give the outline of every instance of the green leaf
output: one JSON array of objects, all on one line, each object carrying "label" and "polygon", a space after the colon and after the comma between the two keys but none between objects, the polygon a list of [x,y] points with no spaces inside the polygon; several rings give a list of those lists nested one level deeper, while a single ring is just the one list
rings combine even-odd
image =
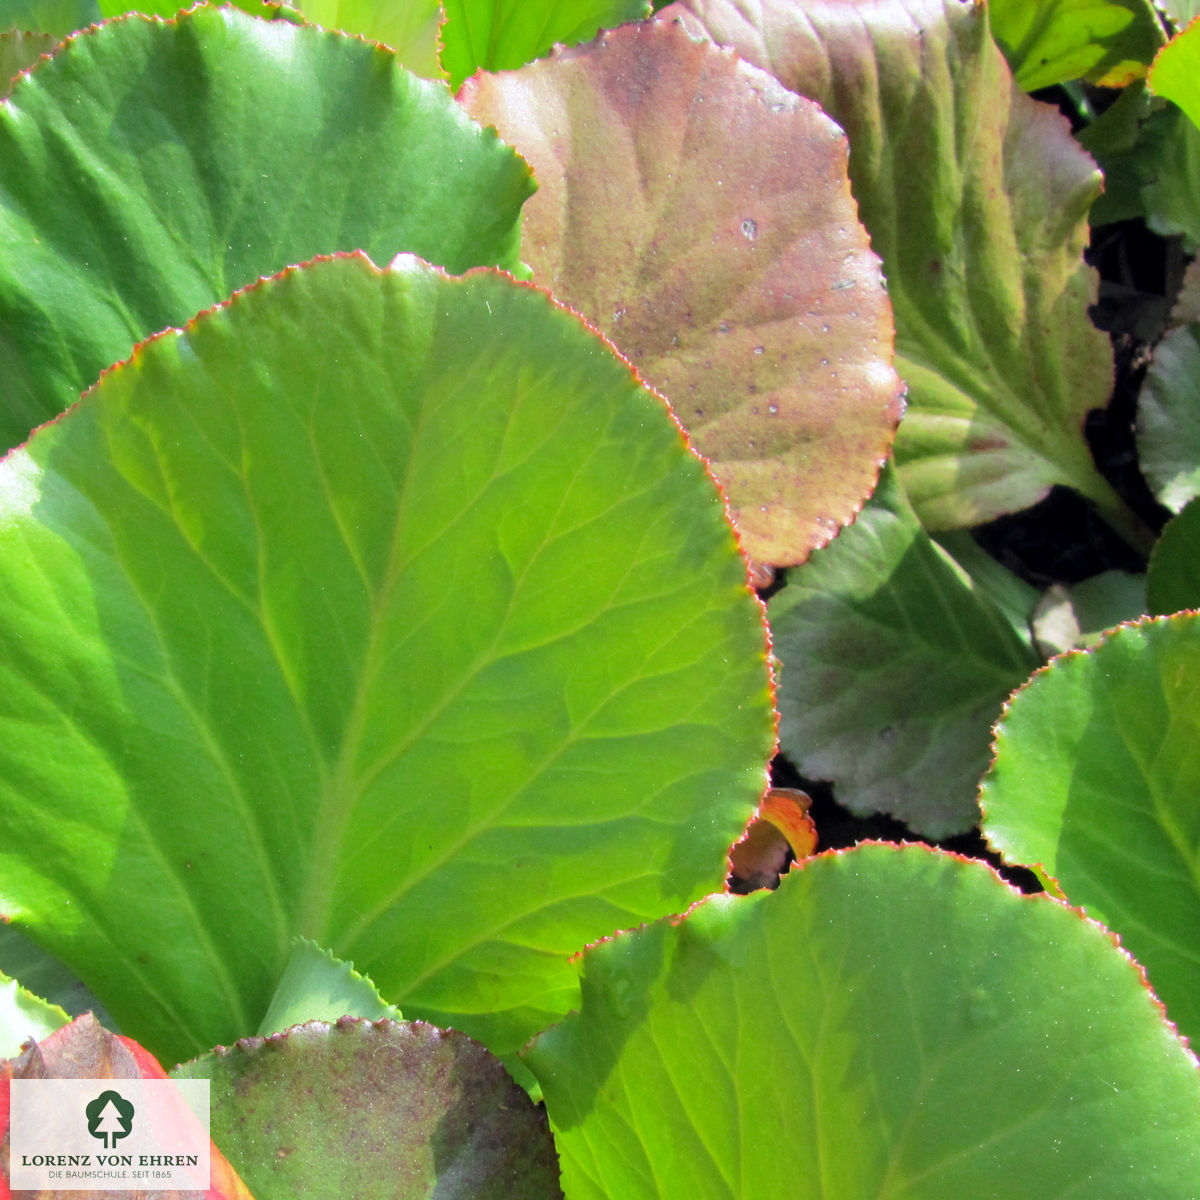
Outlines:
[{"label": "green leaf", "polygon": [[1112,358],[1108,338],[1091,324],[1087,310],[1095,295],[1095,275],[1083,262],[1088,210],[1102,183],[1094,165],[1072,140],[1065,117],[1017,90],[988,31],[984,6],[940,0],[881,0],[868,6],[804,0],[766,0],[750,9],[734,0],[690,0],[663,11],[685,13],[686,24],[770,71],[789,89],[817,100],[850,137],[850,180],[874,249],[882,257],[896,324],[897,369],[909,385],[909,408],[894,451],[906,492],[929,530],[965,527],[1032,505],[1057,483],[1072,486],[1094,501],[1124,535],[1139,545],[1151,537],[1097,472],[1082,432],[1086,411],[1106,403],[1112,386]]},{"label": "green leaf", "polygon": [[1200,1032],[1200,806],[1200,623],[1200,616],[1188,614],[1117,627],[1092,650],[1056,659],[1013,698],[997,730],[994,763],[982,788],[985,836],[1009,861],[1033,866],[1090,916],[1109,925],[1148,972],[1150,982],[1181,1031],[1194,1040]]},{"label": "green leaf", "polygon": [[1151,556],[1146,583],[1148,610],[1151,614],[1164,615],[1187,609],[1200,609],[1200,499],[1188,503],[1179,514],[1168,522]]},{"label": "green leaf", "polygon": [[1160,1200],[1191,1200],[1200,1171],[1200,1075],[1186,1049],[1169,1031],[1136,969],[1105,932],[1050,898],[1024,899],[981,865],[919,848],[875,845],[811,860],[784,878],[778,891],[709,899],[686,915],[593,947],[583,957],[583,1009],[537,1039],[526,1060],[542,1082],[562,1161],[564,1191],[575,1200],[609,1198],[878,1197],[900,1200],[1009,1200],[1014,1194],[1118,1200],[1151,1194]]},{"label": "green leaf", "polygon": [[43,999],[23,987],[14,979],[0,972],[0,1059],[17,1057],[24,1042],[40,1040],[69,1022],[71,1018],[62,1008]]},{"label": "green leaf", "polygon": [[1186,29],[1175,36],[1156,55],[1148,76],[1149,87],[1157,94],[1173,101],[1188,115],[1194,125],[1200,125],[1200,24],[1194,21]]},{"label": "green leaf", "polygon": [[592,39],[598,31],[650,16],[651,5],[644,0],[442,0],[446,18],[441,30],[442,63],[455,90],[480,68],[496,71],[519,67],[546,54],[555,44],[572,45]]},{"label": "green leaf", "polygon": [[0,920],[0,972],[18,980],[31,992],[46,999],[54,1007],[74,1016],[90,1011],[106,1024],[112,1024],[108,1014],[77,976],[20,930]]},{"label": "green leaf", "polygon": [[980,545],[968,531],[941,531],[933,539],[969,576],[974,587],[991,601],[1006,618],[1022,644],[1033,650],[1031,625],[1032,615],[1039,596],[1039,591],[1002,564]]},{"label": "green leaf", "polygon": [[781,661],[779,695],[781,747],[807,777],[834,781],[839,801],[859,815],[885,811],[932,838],[964,831],[977,823],[976,787],[989,761],[990,728],[1008,694],[1026,678],[1039,661],[994,604],[924,532],[889,468],[858,519],[804,566],[789,572],[787,585],[769,601],[775,653]]},{"label": "green leaf", "polygon": [[678,25],[656,22],[620,29],[584,47],[503,75],[479,77],[459,97],[476,120],[491,125],[531,163],[541,186],[523,215],[523,251],[536,279],[598,327],[668,399],[730,497],[735,524],[751,559],[780,566],[801,562],[856,513],[873,486],[902,411],[899,381],[893,369],[891,313],[878,267],[849,191],[844,136],[815,106],[788,93],[770,77],[706,43],[693,42]]},{"label": "green leaf", "polygon": [[477,264],[517,265],[519,207],[531,190],[528,169],[494,135],[471,124],[439,85],[416,80],[383,48],[311,27],[256,20],[232,9],[200,7],[167,24],[133,17],[82,34],[17,84],[0,114],[0,365],[6,385],[0,415],[0,447],[22,442],[32,427],[59,413],[139,340],[190,317],[259,277],[318,254],[362,248],[380,262],[409,250],[458,272]]},{"label": "green leaf", "polygon": [[1122,87],[1143,75],[1165,37],[1151,0],[991,0],[988,7],[992,31],[1012,70],[1017,84],[1029,92],[1081,77],[1103,86]]},{"label": "green leaf", "polygon": [[1200,0],[1155,0],[1156,6],[1178,27],[1183,27],[1200,14]]},{"label": "green leaf", "polygon": [[28,33],[49,34],[57,40],[100,20],[101,12],[96,0],[0,0],[0,29],[19,30]]},{"label": "green leaf", "polygon": [[438,61],[438,32],[442,17],[440,0],[292,0],[293,6],[303,12],[306,18],[324,27],[362,36],[384,43],[396,51],[399,60],[405,67],[428,79],[443,78],[444,73]]},{"label": "green leaf", "polygon": [[[445,76],[438,62],[437,35],[442,13],[438,0],[291,0],[284,6],[277,0],[224,0],[244,11],[264,17],[273,8],[282,19],[306,19],[329,30],[335,30],[385,44],[396,53],[397,59],[403,66],[428,79],[439,79]],[[98,0],[104,17],[111,17],[132,11],[157,14],[165,17],[174,16],[180,6],[178,0]]]},{"label": "green leaf", "polygon": [[1126,88],[1118,99],[1093,123],[1078,133],[1079,142],[1096,158],[1105,175],[1105,192],[1092,204],[1091,219],[1097,225],[1144,216],[1151,229],[1165,237],[1181,235],[1191,247],[1200,242],[1200,131],[1174,103],[1152,96],[1141,81]]},{"label": "green leaf", "polygon": [[6,33],[0,33],[0,96],[7,95],[15,76],[35,64],[42,55],[52,52],[56,44],[56,39],[48,34],[11,31]]},{"label": "green leaf", "polygon": [[212,1135],[260,1200],[286,1200],[301,1196],[317,1200],[374,1200],[384,1194],[395,1200],[549,1200],[561,1196],[555,1152],[544,1114],[509,1077],[500,1062],[464,1035],[418,1023],[345,1019],[333,1025],[314,1022],[267,1039],[246,1039],[174,1069],[173,1079],[210,1079]]},{"label": "green leaf", "polygon": [[297,938],[266,1015],[258,1028],[258,1037],[285,1030],[310,1020],[335,1021],[344,1016],[358,1017],[370,1020],[386,1019],[401,1020],[401,1014],[395,1007],[386,1003],[371,980],[354,969],[352,964],[339,959],[306,938]]},{"label": "green leaf", "polygon": [[1091,645],[1100,639],[1104,632],[1124,621],[1136,619],[1146,612],[1146,576],[1112,569],[1070,585],[1053,584],[1041,598],[1034,616],[1033,625],[1036,641],[1042,656],[1047,657],[1070,649]]},{"label": "green leaf", "polygon": [[240,293],[231,304],[146,344],[74,409],[0,464],[0,907],[92,985],[128,1033],[174,1061],[257,1027],[298,933],[356,963],[407,1015],[458,1027],[506,1053],[572,1006],[576,984],[566,958],[587,941],[679,908],[723,884],[727,851],[761,796],[774,738],[764,625],[716,488],[665,408],[581,321],[534,288],[489,271],[454,280],[408,258],[384,272],[358,256],[317,262]]},{"label": "green leaf", "polygon": [[1170,330],[1156,348],[1139,396],[1137,438],[1140,467],[1159,501],[1176,513],[1200,493],[1200,323]]}]

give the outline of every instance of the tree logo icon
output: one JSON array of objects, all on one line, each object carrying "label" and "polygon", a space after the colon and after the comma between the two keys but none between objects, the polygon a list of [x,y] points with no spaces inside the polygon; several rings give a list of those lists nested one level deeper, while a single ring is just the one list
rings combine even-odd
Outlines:
[{"label": "tree logo icon", "polygon": [[127,1136],[131,1132],[135,1110],[134,1105],[115,1090],[106,1090],[85,1106],[89,1133],[94,1137],[102,1140],[106,1149],[113,1149],[117,1140]]}]

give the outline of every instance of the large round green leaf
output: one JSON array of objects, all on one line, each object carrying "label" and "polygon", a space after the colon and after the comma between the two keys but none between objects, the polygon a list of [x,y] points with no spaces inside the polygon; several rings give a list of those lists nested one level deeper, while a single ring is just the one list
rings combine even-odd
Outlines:
[{"label": "large round green leaf", "polygon": [[492,125],[532,163],[541,186],[523,215],[523,251],[536,279],[599,327],[670,401],[727,491],[740,536],[751,558],[780,566],[801,562],[856,514],[874,484],[902,411],[901,385],[892,365],[892,310],[848,185],[845,136],[816,106],[791,94],[767,74],[663,21],[620,29],[587,45],[517,71],[473,80],[459,97],[477,120]]},{"label": "large round green leaf", "polygon": [[663,13],[683,12],[686,23],[776,75],[785,87],[816,100],[845,129],[850,141],[849,177],[874,249],[882,257],[895,316],[897,368],[909,386],[909,409],[897,435],[895,453],[904,487],[927,529],[962,528],[1033,504],[1057,483],[1072,486],[1097,503],[1130,540],[1150,537],[1096,470],[1082,432],[1086,413],[1107,402],[1113,381],[1109,340],[1088,319],[1097,277],[1083,262],[1088,210],[1102,183],[1094,162],[1077,146],[1061,113],[1020,93],[988,31],[985,6],[960,0],[769,0],[750,6],[730,0],[682,0]]},{"label": "large round green leaf", "polygon": [[1177,513],[1200,493],[1200,324],[1191,324],[1169,331],[1156,348],[1139,398],[1137,435],[1140,463],[1159,501]]},{"label": "large round green leaf", "polygon": [[322,253],[362,248],[380,262],[408,250],[456,271],[483,264],[516,265],[519,207],[532,189],[527,168],[495,136],[468,122],[442,86],[411,77],[385,48],[311,27],[259,20],[235,10],[200,7],[169,22],[133,17],[84,32],[21,80],[0,112],[0,261],[0,449],[20,443],[32,427],[61,411],[140,339],[189,318],[257,278]]},{"label": "large round green leaf", "polygon": [[1144,966],[1171,1019],[1193,1040],[1200,1035],[1200,699],[1200,614],[1190,613],[1117,627],[1093,650],[1056,659],[1015,696],[997,729],[995,761],[982,789],[986,837],[1009,861],[1032,865],[1086,913],[1109,925]]},{"label": "large round green leaf", "polygon": [[1015,1196],[1192,1200],[1200,1173],[1200,1077],[1195,1062],[1167,1026],[1138,972],[1107,933],[1048,897],[1024,898],[979,864],[918,848],[875,845],[814,859],[784,878],[778,892],[709,899],[688,914],[597,946],[583,956],[583,1009],[538,1039],[525,1060],[541,1081],[563,1163],[563,1189],[573,1200],[786,1197],[790,1200],[1011,1200]]},{"label": "large round green leaf", "polygon": [[588,940],[675,909],[722,885],[726,853],[762,791],[774,736],[763,622],[716,488],[664,407],[589,329],[538,290],[486,271],[453,280],[410,259],[383,273],[357,256],[318,262],[242,292],[228,305],[146,345],[75,408],[0,463],[0,906],[79,972],[129,1033],[174,1059],[256,1029],[298,933],[355,962],[405,1014],[459,1027],[507,1052],[572,1005],[576,984],[565,958]]}]

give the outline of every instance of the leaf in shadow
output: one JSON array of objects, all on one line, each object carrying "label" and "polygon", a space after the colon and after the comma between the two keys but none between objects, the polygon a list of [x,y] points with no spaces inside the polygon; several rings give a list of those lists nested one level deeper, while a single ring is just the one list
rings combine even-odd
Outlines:
[{"label": "leaf in shadow", "polygon": [[420,1023],[344,1018],[333,1024],[313,1021],[267,1038],[246,1039],[175,1069],[173,1078],[210,1079],[214,1133],[261,1199],[302,1196],[318,1200],[373,1200],[383,1193],[396,1200],[414,1200],[435,1195],[441,1200],[546,1200],[561,1197],[554,1145],[543,1112],[512,1080],[500,1062],[467,1036]]}]

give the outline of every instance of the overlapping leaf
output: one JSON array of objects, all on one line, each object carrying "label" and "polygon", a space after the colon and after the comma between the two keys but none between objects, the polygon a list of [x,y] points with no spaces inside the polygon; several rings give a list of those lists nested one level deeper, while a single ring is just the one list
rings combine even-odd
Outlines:
[{"label": "overlapping leaf", "polygon": [[1171,330],[1157,346],[1138,400],[1137,441],[1141,468],[1159,500],[1176,513],[1200,493],[1200,323]]},{"label": "overlapping leaf", "polygon": [[1200,501],[1192,499],[1177,516],[1167,523],[1153,551],[1147,571],[1146,588],[1148,611],[1153,614],[1163,615],[1187,609],[1200,609]]},{"label": "overlapping leaf", "polygon": [[1149,85],[1156,94],[1169,98],[1187,114],[1195,125],[1200,126],[1200,81],[1197,76],[1200,71],[1200,25],[1193,21],[1188,28],[1178,34],[1156,55],[1148,76]]},{"label": "overlapping leaf", "polygon": [[516,266],[519,208],[531,189],[527,168],[499,140],[468,122],[440,86],[409,76],[385,49],[308,26],[261,21],[232,9],[201,7],[168,24],[135,17],[82,34],[19,83],[0,112],[0,295],[0,448],[19,444],[33,427],[64,409],[140,339],[185,320],[255,279],[321,253],[362,248],[381,262],[407,250],[458,271],[480,263]]},{"label": "overlapping leaf", "polygon": [[1054,484],[1070,484],[1092,500],[1134,541],[1147,536],[1096,471],[1082,434],[1085,413],[1108,400],[1112,376],[1109,340],[1088,321],[1095,276],[1082,262],[1088,208],[1101,187],[1096,167],[1072,140],[1064,117],[1018,91],[988,31],[984,6],[955,0],[768,0],[750,10],[732,0],[684,0],[663,13],[683,12],[689,25],[775,73],[785,86],[817,100],[850,136],[850,176],[864,223],[884,263],[897,329],[897,367],[909,386],[909,411],[897,437],[896,455],[905,489],[929,529],[966,526],[1031,505]]},{"label": "overlapping leaf", "polygon": [[1,0],[0,5],[0,28],[47,34],[60,39],[99,20],[102,14],[97,0]]},{"label": "overlapping leaf", "polygon": [[887,812],[933,838],[963,831],[977,823],[976,787],[989,761],[990,729],[1007,695],[1027,677],[1038,661],[997,608],[925,533],[889,469],[874,496],[852,526],[789,577],[787,585],[770,600],[774,648],[781,662],[779,693],[781,747],[808,777],[834,781],[839,801],[856,813]]},{"label": "overlapping leaf", "polygon": [[441,31],[442,63],[455,90],[481,67],[493,71],[517,68],[547,53],[556,44],[572,45],[592,38],[598,31],[649,16],[652,7],[647,0],[441,0],[446,17]]},{"label": "overlapping leaf", "polygon": [[510,1078],[501,1063],[465,1036],[419,1023],[344,1019],[332,1025],[315,1021],[267,1039],[247,1039],[175,1069],[174,1078],[210,1079],[213,1135],[261,1200],[375,1200],[383,1194],[394,1200],[554,1200],[560,1196],[557,1159],[544,1114]]},{"label": "overlapping leaf", "polygon": [[1185,614],[1118,627],[1092,650],[1055,660],[1014,697],[997,731],[995,761],[982,790],[986,837],[1008,860],[1033,866],[1061,889],[1069,901],[1115,930],[1128,950],[1146,967],[1152,985],[1180,1030],[1194,1040],[1200,1033],[1200,857],[1200,615]]},{"label": "overlapping leaf", "polygon": [[312,1020],[331,1022],[347,1016],[372,1020],[400,1020],[402,1014],[380,996],[372,980],[355,970],[352,964],[339,959],[307,939],[300,937],[295,940],[280,982],[257,1032],[260,1037],[280,1032]]},{"label": "overlapping leaf", "polygon": [[143,347],[77,407],[0,463],[0,911],[30,928],[102,995],[124,1030],[175,1060],[257,1028],[297,933],[356,963],[405,1014],[455,1026],[509,1051],[570,1006],[576,985],[565,958],[587,941],[686,904],[723,883],[726,851],[760,797],[774,737],[763,625],[717,491],[665,408],[581,322],[536,290],[490,272],[453,280],[410,261],[382,273],[359,257],[320,262],[243,292],[229,305]]},{"label": "overlapping leaf", "polygon": [[[0,1195],[8,1197],[10,1079],[136,1079],[161,1080],[167,1077],[161,1065],[145,1048],[128,1038],[115,1035],[101,1026],[91,1014],[85,1015],[55,1030],[43,1039],[26,1047],[19,1056],[10,1061],[0,1060]],[[217,1145],[210,1145],[210,1185],[204,1192],[174,1192],[182,1200],[256,1200]],[[85,1188],[66,1195],[88,1194]]]},{"label": "overlapping leaf", "polygon": [[617,31],[579,49],[504,75],[480,77],[465,88],[461,100],[476,119],[496,126],[535,168],[540,190],[525,209],[523,251],[536,279],[598,326],[668,398],[730,496],[735,522],[750,557],[779,566],[802,561],[856,513],[874,483],[901,412],[900,386],[891,364],[891,313],[878,268],[850,196],[842,133],[813,105],[792,95],[763,73],[706,44],[693,42],[678,25],[654,22]]},{"label": "overlapping leaf", "polygon": [[25,989],[15,980],[0,973],[0,1059],[16,1057],[25,1041],[42,1039],[71,1020],[65,1011]]},{"label": "overlapping leaf", "polygon": [[1084,77],[1102,86],[1121,87],[1145,75],[1148,65],[1165,39],[1152,0],[991,0],[988,9],[992,30],[1005,54],[1018,85],[1028,92]]},{"label": "overlapping leaf", "polygon": [[1162,1200],[1191,1200],[1200,1171],[1200,1071],[1165,1023],[1136,968],[1103,930],[1047,897],[1023,898],[982,866],[921,848],[873,846],[816,858],[784,878],[778,891],[709,899],[686,915],[593,947],[583,957],[583,1009],[537,1039],[526,1060],[541,1082],[563,1162],[563,1188],[574,1200],[778,1197],[888,1197],[899,1200],[1010,1200],[1015,1186],[1024,1194],[1114,1200],[1150,1194]]}]

